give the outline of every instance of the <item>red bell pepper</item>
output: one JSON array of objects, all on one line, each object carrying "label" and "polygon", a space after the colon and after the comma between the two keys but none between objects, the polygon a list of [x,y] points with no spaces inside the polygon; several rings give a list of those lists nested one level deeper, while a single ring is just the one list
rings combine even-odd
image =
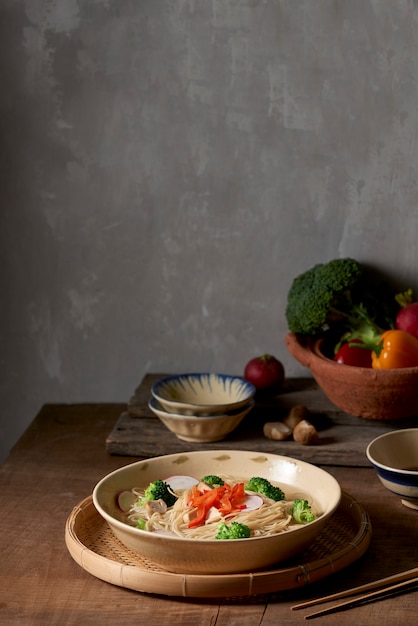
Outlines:
[{"label": "red bell pepper", "polygon": [[365,345],[359,340],[353,340],[345,343],[340,347],[334,357],[334,361],[341,364],[353,366],[371,368],[372,366],[372,350],[365,347],[357,347],[353,344]]}]

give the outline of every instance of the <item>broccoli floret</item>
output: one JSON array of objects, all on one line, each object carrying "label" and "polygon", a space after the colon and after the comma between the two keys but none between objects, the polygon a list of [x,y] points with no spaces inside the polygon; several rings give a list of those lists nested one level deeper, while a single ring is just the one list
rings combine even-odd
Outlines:
[{"label": "broccoli floret", "polygon": [[318,264],[295,278],[288,293],[286,316],[289,330],[297,334],[315,336],[334,335],[335,353],[343,341],[360,340],[368,349],[377,350],[380,343],[380,336],[383,331],[394,327],[394,320],[399,306],[395,299],[395,292],[388,283],[375,276],[356,260],[349,258],[331,260],[324,264]]},{"label": "broccoli floret", "polygon": [[201,480],[201,482],[203,482],[208,485],[213,487],[217,487],[224,486],[224,480],[221,478],[215,475],[205,475]]},{"label": "broccoli floret", "polygon": [[144,519],[142,518],[138,518],[136,528],[137,528],[141,530],[145,530],[146,526],[146,523]]},{"label": "broccoli floret", "polygon": [[220,524],[217,528],[217,532],[216,539],[241,539],[250,537],[250,528],[246,525],[236,522],[231,522],[230,527],[225,523]]},{"label": "broccoli floret", "polygon": [[301,524],[312,522],[315,518],[315,517],[307,500],[301,499],[295,499],[292,506],[291,514],[296,523]]},{"label": "broccoli floret", "polygon": [[177,496],[171,492],[168,484],[162,480],[156,480],[151,482],[145,490],[143,498],[141,498],[141,505],[145,505],[147,501],[152,500],[157,500],[161,499],[165,502],[168,507],[172,506],[177,500]]},{"label": "broccoli floret", "polygon": [[300,334],[316,335],[322,333],[336,316],[340,318],[340,312],[351,311],[351,293],[355,285],[358,284],[363,274],[363,266],[358,262],[349,258],[336,259],[324,264],[318,264],[295,278],[288,293],[288,299],[286,311],[286,317],[288,325],[290,331]]},{"label": "broccoli floret", "polygon": [[285,500],[285,495],[283,491],[278,487],[271,484],[267,479],[260,477],[252,477],[246,486],[246,490],[254,492],[265,496],[275,501]]}]

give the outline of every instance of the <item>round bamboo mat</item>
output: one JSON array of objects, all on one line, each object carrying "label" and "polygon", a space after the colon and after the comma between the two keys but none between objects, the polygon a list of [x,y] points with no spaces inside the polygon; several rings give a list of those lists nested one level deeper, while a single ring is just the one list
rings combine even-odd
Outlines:
[{"label": "round bamboo mat", "polygon": [[341,503],[324,530],[311,546],[296,558],[281,564],[279,568],[239,574],[195,575],[174,573],[164,570],[126,548],[114,536],[107,524],[96,511],[90,495],[74,508],[67,520],[65,532],[66,545],[72,557],[85,571],[106,582],[140,592],[172,596],[203,598],[223,598],[256,596],[298,588],[320,580],[348,566],[364,554],[370,543],[372,530],[369,516],[362,506],[347,494],[343,493]]}]

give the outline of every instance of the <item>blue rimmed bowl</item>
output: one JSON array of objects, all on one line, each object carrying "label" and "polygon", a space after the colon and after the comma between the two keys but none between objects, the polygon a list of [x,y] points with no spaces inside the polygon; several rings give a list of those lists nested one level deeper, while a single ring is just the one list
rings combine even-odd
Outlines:
[{"label": "blue rimmed bowl", "polygon": [[165,411],[182,415],[205,416],[226,414],[249,405],[255,394],[255,388],[252,384],[240,377],[214,373],[189,373],[169,376],[162,379],[153,384],[151,388],[151,394]]},{"label": "blue rimmed bowl", "polygon": [[408,507],[418,510],[418,428],[407,428],[393,431],[381,435],[368,444],[366,451],[367,458],[373,466],[382,484],[391,492],[400,497],[403,504]]}]

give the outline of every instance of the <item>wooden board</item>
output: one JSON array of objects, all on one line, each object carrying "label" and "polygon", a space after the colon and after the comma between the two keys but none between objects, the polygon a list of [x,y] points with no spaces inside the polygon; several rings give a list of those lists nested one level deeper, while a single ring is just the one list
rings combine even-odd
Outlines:
[{"label": "wooden board", "polygon": [[[365,453],[368,443],[377,436],[391,430],[409,427],[417,425],[417,418],[413,418],[391,422],[382,422],[350,416],[338,410],[326,397],[313,379],[309,378],[287,379],[282,392],[268,401],[258,399],[254,408],[245,418],[235,431],[222,441],[202,444],[190,443],[177,439],[148,408],[148,402],[151,394],[150,389],[153,383],[164,376],[163,374],[147,374],[139,385],[106,440],[106,449],[112,455],[131,456],[142,458],[193,450],[216,449],[246,449],[285,455],[301,459],[320,465],[337,465],[363,467],[370,467]],[[281,442],[268,439],[263,435],[263,426],[265,422],[283,419],[291,407],[302,404],[309,410],[309,418],[319,432],[319,440],[317,444],[309,446],[298,444],[292,440]]]}]

